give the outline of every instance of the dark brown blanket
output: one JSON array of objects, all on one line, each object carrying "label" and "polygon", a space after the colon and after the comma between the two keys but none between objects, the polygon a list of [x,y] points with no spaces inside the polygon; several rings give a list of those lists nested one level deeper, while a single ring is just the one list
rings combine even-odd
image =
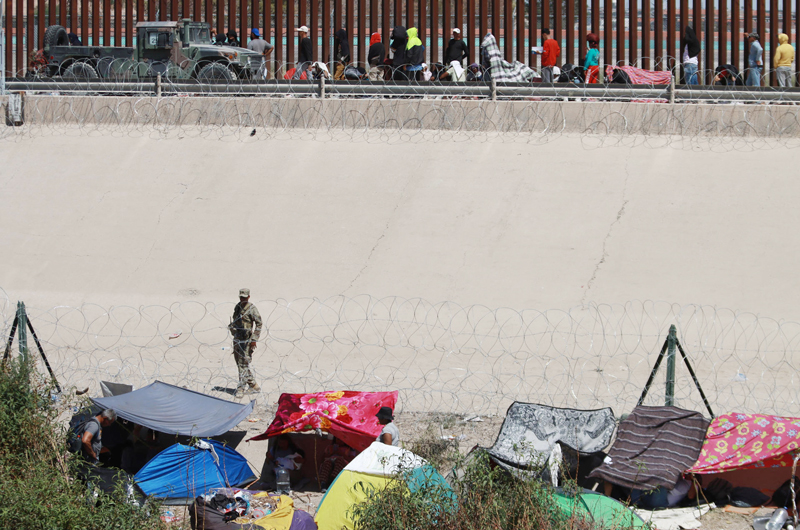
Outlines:
[{"label": "dark brown blanket", "polygon": [[710,422],[697,412],[680,409],[676,407],[661,407],[639,406],[624,420],[619,424],[617,436],[609,452],[607,461],[591,473],[590,477],[603,479],[611,483],[632,489],[651,490],[661,486],[671,490],[683,472],[691,467],[697,460]]}]

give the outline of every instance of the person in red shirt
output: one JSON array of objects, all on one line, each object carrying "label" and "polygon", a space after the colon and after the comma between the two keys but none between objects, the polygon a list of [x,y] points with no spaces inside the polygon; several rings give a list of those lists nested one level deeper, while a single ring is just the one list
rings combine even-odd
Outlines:
[{"label": "person in red shirt", "polygon": [[[552,84],[554,81],[553,67],[557,65],[557,61],[560,54],[560,48],[555,39],[550,38],[550,32],[549,28],[542,28],[542,37],[543,49],[541,53],[542,57],[542,82]],[[540,52],[534,51],[534,55]]]}]

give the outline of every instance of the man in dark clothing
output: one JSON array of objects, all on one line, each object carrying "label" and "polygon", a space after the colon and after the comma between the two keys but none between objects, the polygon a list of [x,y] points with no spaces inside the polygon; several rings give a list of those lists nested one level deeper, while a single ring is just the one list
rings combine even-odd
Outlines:
[{"label": "man in dark clothing", "polygon": [[299,43],[298,60],[296,70],[293,79],[299,79],[303,72],[307,70],[313,61],[312,52],[312,44],[311,40],[308,36],[309,30],[307,26],[304,25],[296,29],[300,40]]},{"label": "man in dark clothing", "polygon": [[393,29],[391,37],[390,48],[393,54],[392,62],[393,72],[393,78],[396,80],[405,80],[406,77],[402,67],[407,64],[406,55],[406,48],[408,41],[408,36],[406,28],[402,26],[398,26]]},{"label": "man in dark clothing", "polygon": [[454,61],[456,61],[463,65],[463,60],[466,59],[469,65],[470,57],[468,47],[466,43],[462,40],[460,28],[454,28],[452,31],[453,38],[449,40],[445,53],[444,60],[445,66],[449,66]]},{"label": "man in dark clothing", "polygon": [[347,33],[345,29],[340,29],[335,32],[334,47],[334,57],[335,61],[334,80],[341,80],[345,79],[344,74],[345,67],[350,63],[350,45],[347,37]]},{"label": "man in dark clothing", "polygon": [[241,47],[241,43],[238,38],[237,32],[233,29],[229,29],[227,33],[227,45],[234,47]]}]

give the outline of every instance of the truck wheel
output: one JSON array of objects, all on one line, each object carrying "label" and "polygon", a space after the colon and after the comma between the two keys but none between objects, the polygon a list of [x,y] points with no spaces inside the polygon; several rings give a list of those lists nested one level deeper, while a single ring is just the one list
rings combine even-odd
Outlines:
[{"label": "truck wheel", "polygon": [[219,63],[210,63],[202,68],[197,75],[197,79],[201,82],[214,82],[225,81],[229,82],[237,79],[236,74],[231,69],[224,65]]},{"label": "truck wheel", "polygon": [[57,25],[52,25],[47,27],[45,32],[43,41],[45,50],[53,46],[69,46],[69,39],[67,31],[63,26]]},{"label": "truck wheel", "polygon": [[90,80],[99,78],[97,71],[89,64],[81,62],[75,62],[66,69],[63,75],[64,79],[75,80]]}]

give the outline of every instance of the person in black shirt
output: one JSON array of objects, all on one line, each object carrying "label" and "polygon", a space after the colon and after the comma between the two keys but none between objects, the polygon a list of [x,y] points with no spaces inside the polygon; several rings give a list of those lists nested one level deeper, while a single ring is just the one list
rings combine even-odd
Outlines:
[{"label": "person in black shirt", "polygon": [[309,68],[313,59],[312,56],[312,45],[311,40],[308,36],[309,28],[304,25],[296,29],[299,35],[300,40],[299,45],[298,60],[296,70],[293,79],[299,79],[303,72]]},{"label": "person in black shirt", "polygon": [[350,45],[348,41],[346,29],[340,29],[335,32],[334,47],[335,68],[334,71],[334,80],[341,80],[345,79],[344,72],[345,69],[350,62]]},{"label": "person in black shirt", "polygon": [[241,47],[241,43],[238,38],[237,32],[233,29],[229,29],[227,33],[227,45],[234,47]]},{"label": "person in black shirt", "polygon": [[457,61],[463,65],[463,60],[466,59],[468,64],[470,59],[468,47],[466,43],[462,40],[460,28],[454,28],[452,31],[453,38],[449,40],[445,53],[444,60],[445,67],[449,66],[453,61]]},{"label": "person in black shirt", "polygon": [[378,81],[384,79],[384,66],[383,66],[386,53],[385,48],[381,40],[381,34],[378,32],[374,32],[371,36],[370,41],[370,45],[367,58],[369,66],[369,81]]}]

